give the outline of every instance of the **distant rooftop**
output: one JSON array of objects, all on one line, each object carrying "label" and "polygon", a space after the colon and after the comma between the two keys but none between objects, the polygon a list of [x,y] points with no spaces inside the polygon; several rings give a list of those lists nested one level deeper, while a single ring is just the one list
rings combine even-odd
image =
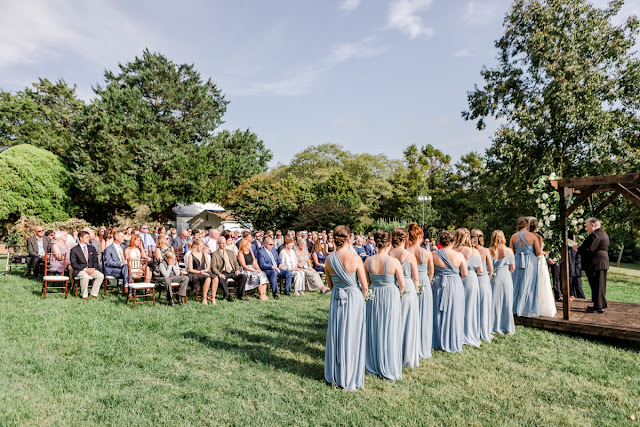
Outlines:
[{"label": "distant rooftop", "polygon": [[220,205],[216,203],[195,203],[188,205],[178,203],[176,207],[173,208],[173,212],[177,215],[182,216],[195,216],[206,210],[212,212],[225,212],[225,209]]}]

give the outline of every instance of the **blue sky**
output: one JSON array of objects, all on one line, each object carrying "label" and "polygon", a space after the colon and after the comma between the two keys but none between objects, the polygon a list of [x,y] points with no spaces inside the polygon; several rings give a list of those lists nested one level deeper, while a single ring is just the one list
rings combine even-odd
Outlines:
[{"label": "blue sky", "polygon": [[[431,144],[455,158],[470,151],[482,151],[490,145],[495,123],[482,133],[459,116],[466,107],[466,92],[482,82],[479,75],[483,65],[495,65],[494,41],[502,35],[502,21],[510,6],[509,0],[255,0],[170,2],[161,0],[119,1],[3,0],[0,5],[0,88],[11,91],[20,90],[41,77],[76,84],[79,96],[88,101],[92,96],[91,87],[103,81],[104,69],[116,70],[118,62],[130,61],[146,47],[180,63],[193,63],[204,79],[211,77],[230,101],[223,128],[251,128],[275,154],[272,164],[288,162],[294,154],[308,146],[329,142],[338,143],[353,152],[383,153],[393,158],[401,158],[403,149],[413,143],[420,145]],[[637,13],[639,0],[628,0],[623,13]]]}]

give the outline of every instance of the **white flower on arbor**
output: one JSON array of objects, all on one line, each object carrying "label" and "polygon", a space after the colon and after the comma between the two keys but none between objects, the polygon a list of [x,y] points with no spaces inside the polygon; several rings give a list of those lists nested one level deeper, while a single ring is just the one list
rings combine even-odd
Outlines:
[{"label": "white flower on arbor", "polygon": [[553,222],[554,221],[556,221],[556,216],[557,215],[553,214],[549,217],[549,220]]},{"label": "white flower on arbor", "polygon": [[538,204],[538,207],[542,210],[543,210],[547,209],[547,205],[545,203],[542,203]]},{"label": "white flower on arbor", "polygon": [[571,226],[575,227],[576,226],[578,225],[578,221],[576,219],[572,219],[571,222]]},{"label": "white flower on arbor", "polygon": [[549,196],[547,193],[543,193],[542,195],[542,199],[545,200],[546,200],[550,197]]}]

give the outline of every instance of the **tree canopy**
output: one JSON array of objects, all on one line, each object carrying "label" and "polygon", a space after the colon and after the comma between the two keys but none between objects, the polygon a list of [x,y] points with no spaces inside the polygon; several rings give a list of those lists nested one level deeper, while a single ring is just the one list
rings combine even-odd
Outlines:
[{"label": "tree canopy", "polygon": [[21,144],[10,148],[0,154],[0,217],[0,221],[16,221],[21,215],[36,216],[46,222],[62,221],[67,219],[76,212],[76,208],[70,197],[71,179],[69,171],[58,157],[47,151],[28,144]]}]

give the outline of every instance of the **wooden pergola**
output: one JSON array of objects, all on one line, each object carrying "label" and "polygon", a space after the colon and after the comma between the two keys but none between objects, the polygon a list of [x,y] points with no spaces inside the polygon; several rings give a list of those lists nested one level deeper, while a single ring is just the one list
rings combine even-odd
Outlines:
[{"label": "wooden pergola", "polygon": [[[567,239],[568,241],[567,218],[596,192],[607,192],[611,194],[594,209],[591,216],[595,217],[601,213],[613,200],[622,195],[640,207],[640,174],[624,174],[622,175],[596,176],[550,180],[551,185],[559,192],[559,213],[563,242],[561,252],[561,277],[563,300],[563,320],[569,320],[570,314],[570,302],[568,252]],[[566,205],[570,201],[572,205]]]}]

